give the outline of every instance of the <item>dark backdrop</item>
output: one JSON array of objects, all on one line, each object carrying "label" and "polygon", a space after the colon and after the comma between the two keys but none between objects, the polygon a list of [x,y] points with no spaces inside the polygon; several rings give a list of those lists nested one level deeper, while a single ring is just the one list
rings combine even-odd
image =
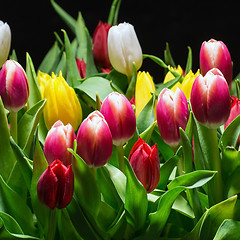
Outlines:
[{"label": "dark backdrop", "polygon": [[[196,71],[199,65],[199,52],[202,42],[211,38],[223,41],[228,47],[231,54],[234,65],[234,76],[240,71],[239,60],[240,62],[239,33],[240,26],[239,15],[239,1],[193,1],[189,2],[179,1],[136,0],[122,0],[119,16],[119,22],[125,21],[134,25],[137,34],[144,53],[153,54],[163,58],[163,52],[167,41],[169,43],[175,63],[185,66],[188,51],[187,46],[191,46],[193,53],[193,70]],[[0,19],[9,24],[12,32],[12,48],[16,50],[19,61],[24,67],[25,63],[25,56],[26,50],[30,54],[36,67],[37,68],[43,58],[54,42],[54,37],[53,32],[56,31],[61,35],[61,29],[65,28],[71,37],[70,31],[55,12],[51,5],[50,0],[34,1],[14,1],[8,0],[1,4],[0,13]],[[81,11],[91,35],[92,34],[99,20],[106,21],[111,4],[110,0],[93,1],[91,0],[83,1],[69,0],[65,1],[57,0],[55,1],[76,19],[79,10]],[[150,72],[156,81],[162,81],[162,70],[152,62],[145,60],[142,69]]]}]

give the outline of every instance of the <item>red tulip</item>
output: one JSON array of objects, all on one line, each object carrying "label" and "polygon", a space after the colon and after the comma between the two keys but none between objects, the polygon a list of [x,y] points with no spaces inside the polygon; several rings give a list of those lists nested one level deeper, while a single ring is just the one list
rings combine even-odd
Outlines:
[{"label": "red tulip", "polygon": [[106,164],[109,160],[111,156],[112,152],[113,145],[112,140],[112,136],[109,127],[102,114],[99,111],[95,111],[89,115],[82,123],[78,131],[77,138],[77,152],[82,159],[90,166],[100,167]]},{"label": "red tulip", "polygon": [[43,173],[39,179],[37,186],[37,192],[39,201],[51,209],[57,208],[60,209],[64,208],[71,202],[73,194],[74,188],[74,177],[71,165],[67,167],[59,160],[55,160],[55,161],[51,163],[48,167]]},{"label": "red tulip", "polygon": [[185,130],[188,121],[189,115],[188,105],[186,97],[181,89],[179,88],[174,92],[169,89],[164,88],[159,95],[157,105],[157,120],[158,126],[161,136],[166,143],[173,147],[177,147],[179,145],[180,139],[179,127]]},{"label": "red tulip", "polygon": [[111,26],[110,24],[99,21],[99,22],[94,32],[93,37],[93,54],[96,65],[97,65],[101,67],[110,69],[111,67],[111,65],[108,54],[107,41],[108,37],[108,33]]},{"label": "red tulip", "polygon": [[213,129],[217,128],[226,122],[229,116],[230,112],[230,95],[227,82],[222,74],[218,68],[214,68],[207,72],[205,76],[199,75],[194,82],[191,93],[191,102],[192,110],[197,120],[202,124],[209,128]]},{"label": "red tulip", "polygon": [[113,92],[106,97],[102,103],[101,112],[105,118],[108,124],[112,134],[113,142],[116,146],[123,146],[134,134],[136,130],[136,119],[134,111],[131,104],[125,96],[116,92]]},{"label": "red tulip", "polygon": [[29,87],[27,77],[25,72],[19,63],[13,60],[7,60],[4,64],[1,70],[0,75],[0,95],[2,99],[4,106],[10,111],[14,112],[18,112],[27,102],[29,95]]},{"label": "red tulip", "polygon": [[64,165],[67,166],[71,164],[72,158],[72,154],[68,151],[68,147],[69,148],[73,149],[73,145],[76,138],[73,128],[70,123],[65,126],[59,119],[52,127],[49,131],[46,137],[45,141],[44,150],[44,154],[49,164],[51,164],[54,160],[58,159],[63,162]]},{"label": "red tulip", "polygon": [[228,49],[226,45],[221,41],[217,41],[211,38],[208,42],[204,41],[202,45],[200,51],[200,64],[201,74],[204,76],[207,72],[213,68],[217,68],[221,71],[227,82],[229,86],[230,87],[231,87],[232,77],[232,71],[233,73],[232,67],[232,63],[230,54]]},{"label": "red tulip", "polygon": [[82,79],[86,77],[86,64],[84,60],[83,59],[81,60],[77,58],[76,59],[77,66],[78,68],[79,74]]},{"label": "red tulip", "polygon": [[[240,115],[240,100],[236,97],[235,96],[231,96],[231,108],[229,117],[224,126],[225,129],[234,119]],[[237,144],[240,145],[240,136],[239,136]]]},{"label": "red tulip", "polygon": [[148,193],[152,192],[157,186],[159,181],[160,175],[160,165],[157,147],[156,143],[154,146],[150,147],[145,141],[140,138],[137,141],[134,145],[130,153],[129,157],[129,161],[136,175],[139,180],[143,185]]}]

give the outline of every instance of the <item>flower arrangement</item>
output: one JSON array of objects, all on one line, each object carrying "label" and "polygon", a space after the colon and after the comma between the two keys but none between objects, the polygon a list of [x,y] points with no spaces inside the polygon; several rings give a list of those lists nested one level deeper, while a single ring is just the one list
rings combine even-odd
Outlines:
[{"label": "flower arrangement", "polygon": [[[185,70],[175,65],[168,44],[162,61],[158,56],[143,54],[134,27],[129,23],[117,23],[118,15],[121,0],[113,0],[107,23],[99,22],[92,38],[89,33],[81,13],[74,19],[53,0],[51,0],[52,6],[76,37],[71,42],[66,31],[62,29],[62,36],[56,34],[56,41],[36,71],[31,57],[27,53],[25,71],[18,61],[16,53],[9,55],[11,37],[10,26],[0,21],[0,66],[0,239],[77,239],[81,240],[132,239],[140,240],[149,239],[209,240],[240,239],[240,203],[238,197],[240,193],[240,159],[239,144],[240,126],[239,95],[240,91],[238,76],[233,80],[231,56],[226,45],[222,41],[210,40],[201,44],[199,69],[196,73],[192,72],[192,54],[190,46]],[[142,62],[147,58],[166,71],[165,77],[161,83],[156,84],[149,72],[141,71]]]}]

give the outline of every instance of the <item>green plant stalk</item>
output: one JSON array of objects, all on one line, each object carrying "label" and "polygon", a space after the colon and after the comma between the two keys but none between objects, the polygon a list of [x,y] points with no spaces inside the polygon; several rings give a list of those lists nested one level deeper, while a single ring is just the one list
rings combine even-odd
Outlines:
[{"label": "green plant stalk", "polygon": [[121,0],[114,0],[111,6],[108,19],[108,24],[112,25],[112,26],[117,24],[118,17],[119,7],[120,9]]},{"label": "green plant stalk", "polygon": [[126,173],[126,169],[124,155],[124,151],[123,146],[117,146],[118,160],[119,165],[119,169],[125,174]]},{"label": "green plant stalk", "polygon": [[50,214],[49,225],[47,234],[46,239],[47,240],[54,240],[56,231],[57,219],[57,210],[56,208],[52,210],[51,210]]},{"label": "green plant stalk", "polygon": [[18,142],[17,139],[18,141],[17,128],[17,119],[18,115],[17,112],[11,112],[10,115],[10,132],[13,138],[16,143]]}]

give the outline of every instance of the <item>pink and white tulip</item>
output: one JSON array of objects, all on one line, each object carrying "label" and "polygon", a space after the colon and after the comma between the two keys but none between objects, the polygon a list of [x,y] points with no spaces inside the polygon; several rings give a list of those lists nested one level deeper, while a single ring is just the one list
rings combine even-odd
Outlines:
[{"label": "pink and white tulip", "polygon": [[19,63],[13,60],[7,60],[4,64],[1,70],[0,75],[0,95],[2,99],[4,105],[7,110],[14,112],[18,112],[27,102],[29,95],[29,86],[26,74],[24,70]]},{"label": "pink and white tulip", "polygon": [[131,104],[125,96],[116,92],[112,92],[114,93],[109,94],[104,100],[102,104],[101,111],[107,122],[111,131],[114,145],[118,146],[122,146],[131,138],[132,138],[136,130],[136,119],[134,111]]},{"label": "pink and white tulip", "polygon": [[158,126],[161,136],[166,143],[175,148],[179,145],[180,139],[179,127],[185,130],[188,121],[189,115],[188,105],[187,100],[182,90],[179,88],[174,92],[169,89],[164,88],[159,95],[157,105],[157,120]]},{"label": "pink and white tulip", "polygon": [[110,130],[106,121],[105,120],[103,115],[98,111],[93,111],[82,123],[78,131],[77,136],[77,153],[87,164],[91,166],[100,167],[106,164],[109,160],[111,156],[113,147],[112,136]]},{"label": "pink and white tulip", "polygon": [[44,154],[49,165],[50,164],[55,160],[58,159],[66,166],[70,165],[72,161],[72,154],[68,151],[68,147],[69,148],[73,149],[74,141],[76,138],[73,128],[70,123],[65,126],[59,119],[52,127],[49,131],[46,137],[45,141],[44,150]]},{"label": "pink and white tulip", "polygon": [[207,72],[205,76],[199,75],[194,82],[191,93],[191,102],[192,110],[197,120],[202,124],[207,127],[211,129],[215,129],[217,128],[226,122],[229,116],[230,110],[230,95],[227,82],[224,77],[220,70],[216,68],[214,68]]},{"label": "pink and white tulip", "polygon": [[226,45],[221,41],[217,41],[211,38],[208,42],[204,41],[202,45],[200,51],[200,64],[201,74],[204,76],[207,72],[213,68],[217,68],[221,71],[227,82],[229,86],[230,87],[231,87],[232,77],[233,72],[232,65],[231,57],[228,49]]},{"label": "pink and white tulip", "polygon": [[11,32],[10,28],[8,24],[1,21],[0,22],[0,67],[2,66],[7,59],[8,57],[11,45]]}]

